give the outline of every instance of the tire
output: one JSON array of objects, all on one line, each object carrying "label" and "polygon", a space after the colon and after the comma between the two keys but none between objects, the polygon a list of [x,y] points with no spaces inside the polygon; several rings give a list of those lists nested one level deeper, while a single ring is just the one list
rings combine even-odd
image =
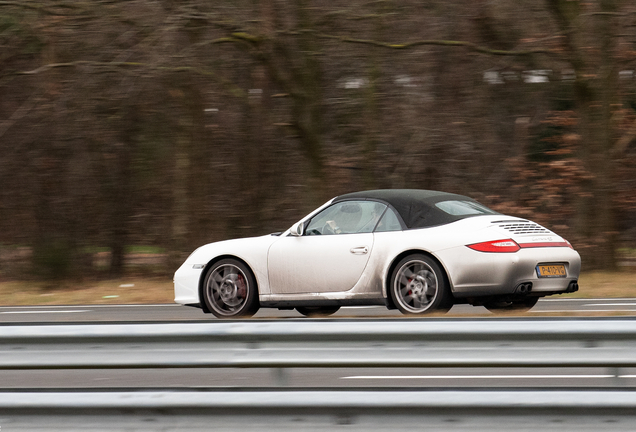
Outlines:
[{"label": "tire", "polygon": [[414,254],[406,257],[399,262],[392,273],[390,284],[390,293],[393,303],[403,314],[412,315],[426,314],[435,311],[446,312],[453,306],[453,298],[450,292],[448,280],[438,263],[428,256],[420,254]]},{"label": "tire", "polygon": [[255,277],[249,268],[240,261],[233,259],[224,259],[214,264],[207,272],[203,288],[203,296],[205,304],[209,311],[217,317],[222,318],[249,317],[256,313],[259,307],[258,298],[258,292]]},{"label": "tire", "polygon": [[508,301],[493,301],[482,305],[491,312],[495,313],[508,312],[526,312],[536,305],[540,297],[528,297],[522,300]]},{"label": "tire", "polygon": [[338,306],[328,307],[312,306],[307,307],[297,307],[296,310],[303,315],[309,317],[324,317],[332,315],[337,312],[341,308]]}]

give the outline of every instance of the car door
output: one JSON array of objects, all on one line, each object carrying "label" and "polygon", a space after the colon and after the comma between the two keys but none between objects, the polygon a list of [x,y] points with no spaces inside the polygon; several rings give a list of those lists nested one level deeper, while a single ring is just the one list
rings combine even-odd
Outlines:
[{"label": "car door", "polygon": [[346,291],[354,287],[360,278],[372,253],[374,236],[372,232],[386,207],[384,204],[370,201],[343,201],[331,205],[306,222],[303,236],[283,236],[270,247],[268,258],[268,269],[271,293],[276,294],[307,293],[318,293]]}]

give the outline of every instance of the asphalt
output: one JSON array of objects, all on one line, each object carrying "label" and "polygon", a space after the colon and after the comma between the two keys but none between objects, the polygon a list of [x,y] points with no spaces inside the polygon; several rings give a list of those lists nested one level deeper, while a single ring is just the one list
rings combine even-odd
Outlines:
[{"label": "asphalt", "polygon": [[[203,313],[200,309],[173,304],[148,304],[144,305],[84,305],[62,306],[0,306],[0,323],[25,323],[122,322],[161,322],[184,321],[200,321],[217,320],[213,315]],[[547,316],[636,316],[636,298],[588,299],[551,298],[540,300],[536,306],[522,316],[528,318]],[[402,317],[400,312],[377,306],[369,307],[344,307],[331,317],[332,319],[345,318],[377,319],[385,317],[398,318]],[[473,317],[496,318],[501,315],[493,314],[482,307],[475,307],[467,305],[456,305],[446,315],[436,314],[425,317],[438,318]],[[307,319],[294,310],[267,309],[263,308],[252,319]]]}]

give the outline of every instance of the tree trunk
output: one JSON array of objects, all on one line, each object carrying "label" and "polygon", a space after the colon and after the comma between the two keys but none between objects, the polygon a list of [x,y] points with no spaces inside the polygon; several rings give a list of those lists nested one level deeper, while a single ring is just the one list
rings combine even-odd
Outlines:
[{"label": "tree trunk", "polygon": [[[576,246],[582,256],[585,267],[610,270],[616,267],[615,203],[613,199],[613,164],[611,152],[614,139],[612,121],[613,107],[618,99],[616,62],[614,56],[615,42],[612,13],[615,7],[613,0],[600,0],[601,14],[590,19],[597,24],[596,31],[591,31],[580,23],[582,11],[578,2],[573,2],[566,0],[550,0],[548,3],[564,34],[569,57],[576,75],[575,91],[582,141],[578,154],[584,165],[588,174],[582,185],[583,195],[577,197],[577,216],[575,224],[576,233],[581,244]],[[601,40],[590,40],[590,34],[595,35],[594,39]]]}]

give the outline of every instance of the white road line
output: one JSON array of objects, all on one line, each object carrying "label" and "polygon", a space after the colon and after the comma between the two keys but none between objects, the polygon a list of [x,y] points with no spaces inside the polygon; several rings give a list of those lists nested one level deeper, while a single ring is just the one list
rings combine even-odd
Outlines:
[{"label": "white road line", "polygon": [[596,307],[601,306],[636,306],[636,303],[594,303],[590,304],[587,304],[583,306],[589,307],[596,306]]},{"label": "white road line", "polygon": [[577,309],[571,310],[531,310],[527,313],[575,313],[604,312],[636,312],[636,308],[631,309],[583,309],[575,310]]},{"label": "white road line", "polygon": [[54,310],[50,311],[42,310],[26,310],[22,311],[10,311],[0,312],[0,314],[34,314],[55,313],[78,313],[91,312],[91,310]]},{"label": "white road line", "polygon": [[184,307],[183,305],[177,304],[117,304],[107,305],[103,304],[99,305],[88,305],[43,305],[21,306],[0,306],[0,310],[5,309],[67,309],[84,308],[88,307],[93,308],[115,308],[120,307],[124,308],[161,307]]},{"label": "white road line", "polygon": [[[86,307],[88,306],[92,308],[103,308],[122,307],[126,308],[147,307],[157,307],[184,308],[184,305],[180,304],[172,303],[166,304],[122,304],[100,305],[93,305],[73,306],[76,307]],[[70,307],[72,306],[67,306]]]},{"label": "white road line", "polygon": [[563,298],[545,299],[545,298],[540,300],[540,302],[570,302],[575,301],[579,302],[584,302],[588,301],[593,302],[597,302],[606,300],[617,301],[634,301],[634,298],[612,298],[608,299],[594,298]]},{"label": "white road line", "polygon": [[[615,378],[615,375],[606,375],[419,375],[397,376],[388,376],[384,375],[372,376],[348,376],[342,377],[339,379],[358,379],[362,380],[383,379],[439,379],[604,379]],[[635,377],[630,375],[625,375],[620,378],[630,378]]]}]

